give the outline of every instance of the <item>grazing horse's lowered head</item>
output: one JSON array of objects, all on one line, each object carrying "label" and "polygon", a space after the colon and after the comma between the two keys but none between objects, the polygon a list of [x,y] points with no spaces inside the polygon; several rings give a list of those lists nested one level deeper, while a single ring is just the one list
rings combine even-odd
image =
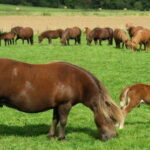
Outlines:
[{"label": "grazing horse's lowered head", "polygon": [[50,109],[54,109],[53,115],[53,119],[49,135],[50,138],[55,136],[57,124],[60,123],[60,129],[57,137],[61,140],[65,138],[65,128],[67,121],[68,114],[71,109],[75,104],[82,103],[93,111],[94,115],[95,122],[99,130],[99,133],[101,140],[105,141],[116,136],[115,124],[114,121],[119,124],[122,120],[122,113],[120,109],[112,100],[108,94],[107,91],[100,81],[93,75],[89,72],[75,65],[64,62],[56,62],[45,64],[30,64],[8,59],[0,59],[0,99],[1,105],[5,105],[19,110],[25,112],[29,113],[33,113],[45,111]]}]

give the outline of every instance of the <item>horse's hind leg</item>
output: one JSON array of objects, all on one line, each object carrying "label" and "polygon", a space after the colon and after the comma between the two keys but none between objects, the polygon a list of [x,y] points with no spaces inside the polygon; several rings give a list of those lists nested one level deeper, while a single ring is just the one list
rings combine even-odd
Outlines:
[{"label": "horse's hind leg", "polygon": [[31,35],[30,40],[31,45],[33,45],[34,41],[33,40],[33,35],[32,37]]},{"label": "horse's hind leg", "polygon": [[55,136],[55,132],[57,125],[59,121],[58,107],[57,109],[56,107],[53,111],[53,118],[51,127],[49,132],[48,137],[51,138]]},{"label": "horse's hind leg", "polygon": [[81,39],[82,38],[78,37],[78,44],[81,44]]},{"label": "horse's hind leg", "polygon": [[67,103],[65,104],[61,104],[58,109],[59,116],[60,126],[59,131],[58,140],[62,140],[65,139],[65,127],[67,123],[67,118],[70,110],[72,106],[71,103]]},{"label": "horse's hind leg", "polygon": [[48,38],[48,43],[51,44],[52,42],[51,38]]}]

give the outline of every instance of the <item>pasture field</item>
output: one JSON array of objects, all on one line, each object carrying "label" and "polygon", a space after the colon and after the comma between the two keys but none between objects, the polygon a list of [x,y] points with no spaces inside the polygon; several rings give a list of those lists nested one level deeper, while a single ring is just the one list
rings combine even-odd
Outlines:
[{"label": "pasture field", "polygon": [[10,5],[0,4],[0,14],[1,16],[20,15],[27,15],[32,16],[30,15],[37,16],[54,16],[52,15],[59,16],[65,15],[70,16],[130,16],[128,15],[146,16],[144,15],[150,16],[150,11],[142,11],[124,10],[104,10],[94,9],[96,10],[90,9],[71,9],[57,8],[59,9],[53,8],[38,7],[20,6]]},{"label": "pasture field", "polygon": [[[59,39],[52,41],[52,45],[49,45],[46,40],[40,44],[37,41],[37,33],[47,29],[61,28],[76,26],[83,27],[88,26],[92,28],[96,26],[109,26],[114,28],[123,26],[128,22],[132,21],[137,25],[141,25],[148,28],[150,27],[150,12],[130,11],[112,11],[104,10],[100,11],[84,10],[79,10],[43,8],[5,5],[0,4],[0,18],[1,22],[0,27],[3,31],[9,31],[12,26],[20,25],[23,26],[32,26],[35,32],[35,44],[32,46],[26,44],[22,45],[21,41],[18,41],[18,44],[5,47],[3,42],[0,48],[0,58],[9,58],[30,63],[46,63],[52,61],[66,61],[87,69],[100,79],[107,88],[110,94],[117,104],[119,105],[119,94],[124,87],[137,83],[150,83],[150,51],[133,52],[125,49],[116,49],[114,43],[113,46],[108,46],[106,41],[102,42],[102,46],[92,44],[90,47],[86,45],[85,35],[82,35],[82,45],[75,45],[72,40],[70,46],[61,46],[59,40]],[[0,108],[0,113],[1,117],[0,122],[0,150],[45,150],[49,149],[54,150],[130,150],[150,150],[150,109],[148,105],[143,105],[139,108],[135,108],[127,117],[125,127],[122,131],[117,129],[118,137],[107,142],[103,142],[98,139],[98,133],[93,118],[93,114],[89,109],[78,103],[71,111],[68,120],[66,131],[66,141],[49,140],[46,136],[49,131],[52,117],[52,109],[46,112],[34,114],[28,114],[6,107]],[[15,9],[19,7],[19,12]]]},{"label": "pasture field", "polygon": [[[122,131],[117,129],[118,137],[107,142],[103,142],[98,139],[98,133],[93,118],[92,112],[87,108],[80,104],[79,104],[72,108],[70,113],[66,130],[66,141],[49,140],[46,136],[50,127],[52,116],[52,110],[43,113],[31,114],[24,113],[10,108],[4,107],[0,109],[1,118],[0,121],[0,150],[45,150],[49,149],[58,150],[134,150],[150,150],[150,109],[148,105],[143,105],[139,108],[135,108],[127,117],[125,127]],[[46,39],[41,45],[37,41],[37,34],[35,40],[35,44],[32,46],[26,44],[22,45],[21,40],[17,45],[7,46],[5,47],[3,42],[0,48],[0,57],[5,58],[9,58],[30,63],[46,63],[50,61],[66,61],[75,64],[88,70],[100,79],[107,88],[110,94],[117,104],[119,104],[119,95],[122,89],[127,86],[136,83],[150,83],[150,51],[133,52],[125,49],[116,49],[115,46],[108,46],[106,41],[102,42],[102,46],[91,44],[93,45],[87,47],[84,34],[82,37],[82,45],[75,45],[72,40],[70,46],[61,46],[58,40],[53,40],[53,45],[48,45]]]}]

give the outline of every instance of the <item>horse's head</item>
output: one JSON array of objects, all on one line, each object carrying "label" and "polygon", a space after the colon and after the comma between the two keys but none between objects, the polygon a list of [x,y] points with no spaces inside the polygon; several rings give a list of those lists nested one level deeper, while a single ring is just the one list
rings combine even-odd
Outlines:
[{"label": "horse's head", "polygon": [[66,38],[64,37],[63,36],[60,40],[60,41],[62,45],[66,45]]},{"label": "horse's head", "polygon": [[93,39],[91,35],[92,34],[88,34],[86,37],[87,43],[87,45],[90,45],[92,43],[92,39]]},{"label": "horse's head", "polygon": [[40,35],[39,37],[38,35],[38,42],[41,43],[43,39],[44,38]]},{"label": "horse's head", "polygon": [[117,136],[115,128],[115,125],[112,119],[110,118],[111,119],[102,118],[104,117],[100,118],[95,118],[95,121],[97,126],[99,130],[100,139],[103,141],[106,141],[112,138],[115,138]]},{"label": "horse's head", "polygon": [[137,50],[137,43],[133,41],[131,41],[130,47],[133,51]]},{"label": "horse's head", "polygon": [[130,40],[126,40],[125,43],[125,45],[127,49],[130,48],[131,48],[130,44],[131,46],[131,41]]}]

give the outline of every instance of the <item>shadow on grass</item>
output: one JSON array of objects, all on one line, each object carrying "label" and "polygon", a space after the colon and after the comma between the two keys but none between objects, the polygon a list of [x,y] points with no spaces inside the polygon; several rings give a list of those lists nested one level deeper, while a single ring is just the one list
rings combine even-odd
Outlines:
[{"label": "shadow on grass", "polygon": [[[36,125],[32,125],[18,126],[6,125],[0,124],[0,135],[8,135],[6,136],[16,135],[26,137],[24,136],[28,137],[33,136],[38,136],[44,134],[48,134],[50,127],[49,125],[42,124]],[[97,130],[94,130],[89,128],[85,128],[79,127],[80,128],[70,127],[66,127],[66,136],[69,133],[78,133],[80,134],[81,132],[87,134],[92,137],[97,139],[98,137]],[[58,135],[58,130],[56,134]]]}]

